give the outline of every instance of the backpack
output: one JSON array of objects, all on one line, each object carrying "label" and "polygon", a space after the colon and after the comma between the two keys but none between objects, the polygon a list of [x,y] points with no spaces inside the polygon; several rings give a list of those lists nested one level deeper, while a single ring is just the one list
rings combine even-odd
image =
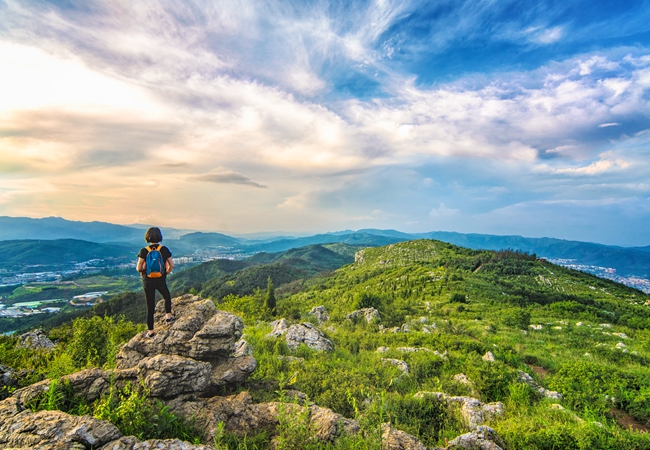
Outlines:
[{"label": "backpack", "polygon": [[165,273],[165,263],[162,255],[160,251],[160,246],[153,248],[150,244],[147,248],[149,251],[146,258],[146,274],[148,278],[158,278],[162,277]]}]

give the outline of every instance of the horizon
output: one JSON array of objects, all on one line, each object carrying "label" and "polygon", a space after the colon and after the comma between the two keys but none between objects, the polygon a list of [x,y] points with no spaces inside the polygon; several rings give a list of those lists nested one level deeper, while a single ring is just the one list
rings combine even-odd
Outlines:
[{"label": "horizon", "polygon": [[53,216],[75,221],[140,224],[243,235],[274,229],[295,236],[367,228],[419,233],[435,230],[504,236],[546,237],[629,247],[650,245],[650,34],[650,6],[645,2],[540,2],[524,7],[512,0],[479,4],[469,1],[432,3],[419,0],[383,0],[354,2],[317,2],[245,1],[221,4],[200,0],[189,4],[166,0],[117,4],[106,0],[75,1],[4,0],[0,10],[0,215],[32,218]]},{"label": "horizon", "polygon": [[[215,233],[248,240],[267,239],[282,238],[297,239],[317,235],[328,234],[332,235],[339,234],[349,234],[367,231],[394,232],[415,236],[419,234],[438,233],[444,233],[464,235],[469,236],[476,235],[480,236],[509,237],[528,239],[547,239],[579,242],[591,244],[628,248],[634,248],[650,246],[650,244],[642,244],[627,246],[621,246],[611,243],[591,241],[564,239],[552,236],[530,236],[514,234],[466,233],[462,233],[457,231],[443,230],[429,230],[422,232],[415,232],[411,233],[396,229],[384,228],[386,229],[372,228],[345,229],[316,232],[261,231],[246,233],[240,233],[221,230],[181,229],[170,227],[159,226],[164,233],[165,228],[171,230],[185,232],[186,234],[199,233]],[[60,219],[65,221],[81,223],[94,223],[92,222],[142,229],[151,226],[158,226],[154,224],[127,224],[99,221],[76,221],[57,216],[39,217],[39,218],[20,216],[22,217],[0,216],[0,218],[40,220],[45,219]]]}]

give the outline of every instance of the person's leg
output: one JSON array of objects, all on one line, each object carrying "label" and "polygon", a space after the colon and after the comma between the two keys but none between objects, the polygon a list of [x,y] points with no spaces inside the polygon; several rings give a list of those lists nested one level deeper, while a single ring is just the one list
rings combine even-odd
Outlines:
[{"label": "person's leg", "polygon": [[165,308],[166,315],[165,319],[169,321],[172,317],[172,308],[171,295],[164,279],[159,285],[158,290],[164,298],[165,302],[164,304]]},{"label": "person's leg", "polygon": [[148,329],[151,333],[154,328],[154,323],[155,301],[155,293],[156,289],[151,286],[143,285],[147,306],[147,323]]}]

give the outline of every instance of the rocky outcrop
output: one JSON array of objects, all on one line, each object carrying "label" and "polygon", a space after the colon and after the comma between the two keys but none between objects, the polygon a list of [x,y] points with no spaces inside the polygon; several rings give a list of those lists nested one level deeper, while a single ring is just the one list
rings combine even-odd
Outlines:
[{"label": "rocky outcrop", "polygon": [[325,306],[317,306],[312,308],[308,315],[315,317],[319,324],[323,324],[325,322],[329,320],[329,314],[326,309]]},{"label": "rocky outcrop", "polygon": [[390,423],[384,423],[381,428],[382,432],[382,439],[381,446],[382,450],[428,450],[426,446],[415,437],[403,431],[399,430],[393,428]]},{"label": "rocky outcrop", "polygon": [[402,375],[405,375],[409,374],[410,369],[408,365],[405,361],[391,358],[382,358],[381,361],[385,364],[387,364],[395,367],[399,369],[402,373]]},{"label": "rocky outcrop", "polygon": [[301,324],[296,324],[292,325],[287,329],[285,337],[288,347],[293,350],[302,344],[306,345],[310,348],[321,351],[330,351],[334,349],[333,343],[319,330],[309,323],[305,323]]},{"label": "rocky outcrop", "polygon": [[[241,383],[256,369],[256,363],[252,356],[242,351],[239,341],[242,335],[243,321],[233,314],[217,310],[212,301],[190,295],[186,295],[173,300],[176,321],[169,325],[163,325],[153,338],[147,338],[145,334],[138,334],[121,349],[117,356],[117,375],[124,378],[131,373],[136,373],[138,378],[150,389],[152,396],[168,398],[187,393],[206,395],[216,392],[220,386]],[[164,314],[163,303],[157,305],[155,320],[160,323]]]},{"label": "rocky outcrop", "polygon": [[503,440],[499,437],[493,429],[487,426],[480,426],[475,431],[461,435],[450,441],[446,449],[451,450],[503,450],[505,447]]},{"label": "rocky outcrop", "polygon": [[18,347],[36,349],[50,349],[54,347],[54,344],[46,335],[41,329],[37,329],[20,335],[19,340]]},{"label": "rocky outcrop", "polygon": [[4,387],[12,387],[17,385],[15,370],[7,366],[0,364],[0,393]]},{"label": "rocky outcrop", "polygon": [[486,404],[481,402],[476,398],[464,396],[449,396],[441,392],[419,392],[414,396],[417,398],[429,399],[440,402],[445,403],[448,407],[459,411],[466,425],[470,430],[474,430],[491,420],[504,414],[504,405],[500,402],[495,402]]},{"label": "rocky outcrop", "polygon": [[371,306],[370,308],[364,308],[356,310],[351,313],[346,315],[346,319],[353,320],[353,321],[362,318],[368,323],[375,321],[379,321],[381,317],[379,311]]},{"label": "rocky outcrop", "polygon": [[358,422],[344,417],[326,408],[322,408],[316,405],[302,406],[298,404],[273,402],[255,404],[248,393],[243,392],[236,395],[206,399],[185,399],[179,398],[167,403],[172,411],[187,417],[194,417],[199,426],[207,431],[206,440],[212,440],[218,423],[222,422],[225,430],[239,436],[243,436],[264,430],[272,433],[278,425],[281,415],[306,416],[309,422],[309,426],[314,436],[321,441],[332,441],[343,434],[359,432]]},{"label": "rocky outcrop", "polygon": [[273,330],[265,336],[268,338],[274,338],[279,337],[286,333],[289,327],[288,321],[284,318],[273,321],[273,322],[269,323]]},{"label": "rocky outcrop", "polygon": [[[0,410],[3,414],[0,424],[0,448],[33,449],[76,449],[99,448],[108,443],[121,437],[119,430],[109,422],[95,419],[88,416],[74,416],[58,411],[41,411],[34,413],[28,410],[19,411],[20,407],[10,398],[3,401]],[[10,404],[16,414],[7,414],[7,407]]]}]

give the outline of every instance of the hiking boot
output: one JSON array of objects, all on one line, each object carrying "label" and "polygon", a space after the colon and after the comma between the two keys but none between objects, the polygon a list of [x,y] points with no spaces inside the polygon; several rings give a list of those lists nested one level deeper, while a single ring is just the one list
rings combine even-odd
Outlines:
[{"label": "hiking boot", "polygon": [[166,318],[165,321],[168,324],[173,323],[175,321],[175,317],[171,316],[173,317]]}]

